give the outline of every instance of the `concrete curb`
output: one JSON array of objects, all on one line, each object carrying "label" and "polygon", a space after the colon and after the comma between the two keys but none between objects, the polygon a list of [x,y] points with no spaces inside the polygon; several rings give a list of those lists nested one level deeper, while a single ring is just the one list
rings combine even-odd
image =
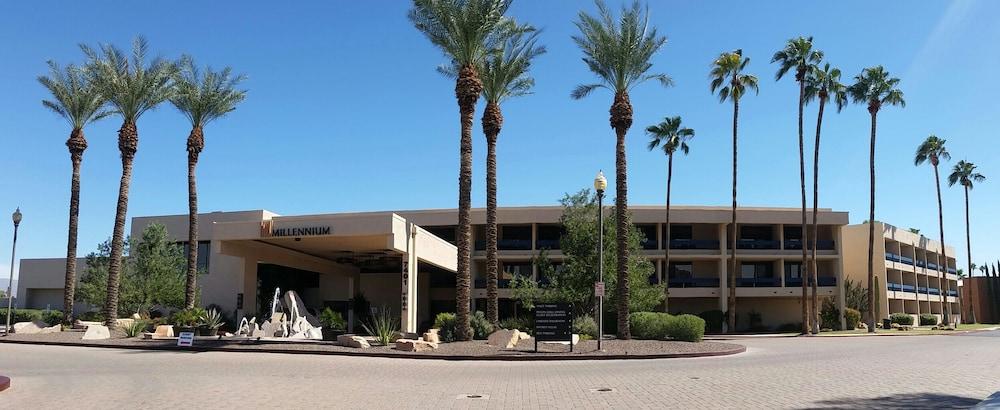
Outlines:
[{"label": "concrete curb", "polygon": [[426,355],[407,353],[400,353],[325,351],[291,350],[279,349],[243,349],[220,346],[211,347],[205,346],[184,347],[166,346],[109,345],[103,344],[18,340],[0,340],[0,343],[57,346],[108,348],[114,349],[189,352],[196,353],[207,352],[267,353],[342,356],[367,357],[402,359],[411,359],[457,361],[550,361],[627,360],[666,359],[728,356],[746,352],[746,347],[741,345],[736,348],[724,351],[689,353],[672,353],[641,355],[586,355],[570,356],[557,353],[550,356],[503,356],[499,355],[487,356],[459,355],[448,356],[440,355]]},{"label": "concrete curb", "polygon": [[944,331],[946,333],[938,333],[922,334],[923,331],[890,331],[882,330],[875,333],[837,334],[829,334],[825,335],[821,334],[815,337],[876,337],[899,336],[949,336],[967,334],[971,333],[993,331],[1000,330],[1000,327],[992,327],[988,328],[964,330]]},{"label": "concrete curb", "polygon": [[9,377],[4,376],[0,375],[0,392],[4,391],[10,387],[11,381]]}]

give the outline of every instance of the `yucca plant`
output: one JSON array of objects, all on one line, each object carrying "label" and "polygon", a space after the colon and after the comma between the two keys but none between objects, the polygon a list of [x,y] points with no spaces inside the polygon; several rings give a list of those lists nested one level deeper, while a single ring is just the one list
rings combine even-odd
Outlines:
[{"label": "yucca plant", "polygon": [[148,322],[141,320],[134,320],[131,324],[123,328],[125,335],[130,338],[137,337],[143,333],[148,326]]},{"label": "yucca plant", "polygon": [[398,332],[400,324],[398,316],[393,313],[391,309],[386,306],[383,306],[375,310],[368,320],[362,323],[363,328],[370,336],[374,336],[377,343],[387,346],[394,341],[395,337]]},{"label": "yucca plant", "polygon": [[220,313],[215,309],[211,309],[205,312],[204,312],[201,318],[201,324],[205,326],[210,329],[214,329],[216,330],[223,326],[225,322]]}]

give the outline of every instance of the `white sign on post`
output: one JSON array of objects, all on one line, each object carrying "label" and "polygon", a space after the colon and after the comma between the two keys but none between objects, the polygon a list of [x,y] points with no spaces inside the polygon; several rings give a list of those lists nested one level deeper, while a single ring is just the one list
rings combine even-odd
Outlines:
[{"label": "white sign on post", "polygon": [[194,332],[181,332],[178,337],[177,346],[182,347],[191,347],[193,344],[194,336]]},{"label": "white sign on post", "polygon": [[596,297],[604,297],[605,295],[605,286],[604,282],[595,282],[594,287],[594,292]]}]

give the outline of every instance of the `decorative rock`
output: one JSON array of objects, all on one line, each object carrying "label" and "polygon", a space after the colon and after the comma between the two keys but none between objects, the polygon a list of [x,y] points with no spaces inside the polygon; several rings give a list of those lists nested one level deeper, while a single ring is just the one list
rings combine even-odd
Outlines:
[{"label": "decorative rock", "polygon": [[520,340],[519,334],[520,332],[516,329],[510,330],[502,329],[492,333],[488,337],[487,344],[502,347],[509,349],[514,348]]},{"label": "decorative rock", "polygon": [[58,324],[52,326],[41,329],[38,333],[42,334],[57,333],[62,331],[62,326]]},{"label": "decorative rock", "polygon": [[165,338],[170,337],[174,337],[173,325],[157,325],[154,332],[152,337],[161,337]]},{"label": "decorative rock", "polygon": [[526,332],[520,332],[519,330],[518,335],[519,339],[522,340],[526,340],[531,338],[531,335]]},{"label": "decorative rock", "polygon": [[307,339],[320,340],[322,339],[322,328],[320,327],[315,327],[308,329],[305,333]]},{"label": "decorative rock", "polygon": [[342,346],[348,347],[359,348],[369,348],[371,347],[367,340],[360,336],[352,335],[348,335],[337,335],[337,343]]},{"label": "decorative rock", "polygon": [[440,343],[440,338],[437,332],[427,332],[422,335],[422,340],[431,343],[436,343],[434,344]]},{"label": "decorative rock", "polygon": [[12,332],[16,334],[34,334],[41,333],[42,329],[46,328],[47,324],[43,322],[37,321],[30,322],[19,322],[12,325]]},{"label": "decorative rock", "polygon": [[399,339],[395,341],[395,349],[403,351],[420,352],[433,350],[437,348],[437,344],[421,340],[405,339]]},{"label": "decorative rock", "polygon": [[102,325],[89,325],[87,329],[82,338],[82,340],[91,340],[110,339],[110,331],[106,326]]}]

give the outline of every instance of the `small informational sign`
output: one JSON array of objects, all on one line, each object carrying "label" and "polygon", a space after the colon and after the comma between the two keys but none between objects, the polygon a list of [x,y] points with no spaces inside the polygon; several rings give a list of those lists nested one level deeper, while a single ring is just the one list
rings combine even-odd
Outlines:
[{"label": "small informational sign", "polygon": [[596,297],[604,297],[605,295],[605,286],[604,282],[595,282],[594,289],[595,298]]},{"label": "small informational sign", "polygon": [[535,332],[535,350],[537,353],[537,343],[540,341],[556,341],[563,342],[568,341],[570,344],[570,351],[573,351],[572,337],[573,305],[569,303],[546,303],[544,304],[536,304],[534,312]]},{"label": "small informational sign", "polygon": [[194,332],[181,332],[178,337],[177,346],[182,347],[190,347],[193,345],[194,337]]}]

